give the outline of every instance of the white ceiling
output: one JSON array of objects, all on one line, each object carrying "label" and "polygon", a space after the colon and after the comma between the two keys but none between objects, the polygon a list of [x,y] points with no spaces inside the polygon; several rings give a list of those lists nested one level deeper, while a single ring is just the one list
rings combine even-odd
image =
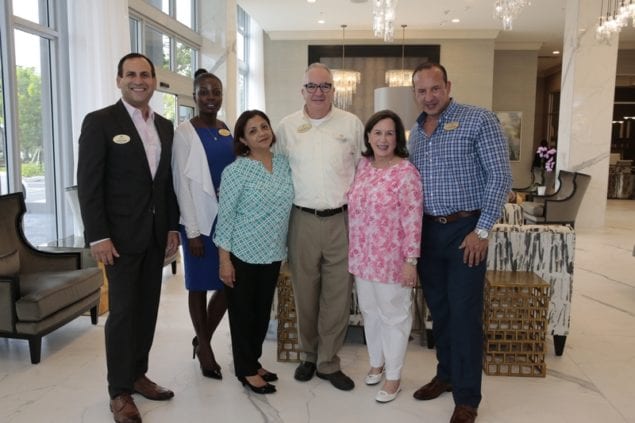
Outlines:
[{"label": "white ceiling", "polygon": [[[395,26],[395,43],[399,44],[402,38],[401,25],[407,25],[405,32],[406,43],[413,40],[433,43],[435,39],[450,38],[495,38],[497,48],[538,49],[542,68],[559,63],[559,59],[553,58],[552,51],[557,50],[562,51],[565,8],[566,0],[533,0],[514,21],[512,31],[503,31],[500,21],[493,18],[494,0],[399,0],[397,7]],[[259,23],[272,39],[342,40],[342,23],[347,25],[345,36],[347,42],[354,43],[356,39],[365,40],[371,39],[372,0],[318,0],[314,3],[309,3],[305,0],[238,0],[238,4]],[[627,27],[620,34],[620,47],[635,42],[635,29]],[[602,1],[597,0],[599,16]],[[460,19],[460,23],[451,23],[454,18]],[[323,19],[326,23],[318,24],[318,19]]]}]

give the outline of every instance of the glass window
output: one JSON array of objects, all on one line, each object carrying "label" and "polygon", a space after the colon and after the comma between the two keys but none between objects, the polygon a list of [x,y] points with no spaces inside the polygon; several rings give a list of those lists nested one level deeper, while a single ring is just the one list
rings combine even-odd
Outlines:
[{"label": "glass window", "polygon": [[166,92],[156,91],[151,99],[150,104],[153,110],[160,114],[167,119],[173,122],[173,124],[176,123],[177,110],[176,106],[177,102],[177,96]]},{"label": "glass window", "polygon": [[163,12],[169,15],[170,13],[170,0],[146,0],[148,3],[159,9]]},{"label": "glass window", "polygon": [[133,52],[140,52],[139,38],[140,32],[139,34],[139,29],[140,23],[138,19],[132,17],[129,19],[131,50]]},{"label": "glass window", "polygon": [[176,68],[175,70],[178,74],[190,77],[193,77],[194,68],[195,66],[195,50],[191,47],[179,41],[176,41],[176,55],[175,62]]},{"label": "glass window", "polygon": [[15,44],[18,108],[18,136],[22,182],[25,190],[27,211],[25,218],[24,231],[31,244],[40,245],[56,240],[56,214],[53,144],[52,125],[52,99],[50,57],[50,41],[37,35],[15,30]]},{"label": "glass window", "polygon": [[249,53],[249,24],[250,16],[239,6],[237,6],[237,31],[236,52],[238,64],[237,99],[238,111],[239,113],[247,109],[248,100],[249,68],[248,60],[247,60]]},{"label": "glass window", "polygon": [[170,37],[149,26],[146,26],[145,33],[145,53],[153,62],[156,67],[158,67],[169,70],[170,68],[170,44],[171,42]]},{"label": "glass window", "polygon": [[195,4],[195,0],[176,0],[176,19],[188,27],[195,30],[196,26],[195,15],[193,11]]},{"label": "glass window", "polygon": [[193,118],[195,110],[194,107],[188,106],[179,105],[178,109],[179,113],[178,118],[178,124],[180,124],[184,122]]},{"label": "glass window", "polygon": [[243,111],[247,110],[247,93],[246,84],[247,86],[246,76],[243,72],[239,72],[238,77],[237,85],[238,107],[239,112],[243,112]]},{"label": "glass window", "polygon": [[195,16],[196,0],[146,0],[146,2],[185,25],[191,29],[196,31],[196,21]]},{"label": "glass window", "polygon": [[4,119],[4,94],[2,72],[2,61],[0,56],[0,195],[8,193],[7,162],[6,153],[7,149]]},{"label": "glass window", "polygon": [[242,61],[240,62],[245,62],[245,38],[243,34],[239,32],[237,34],[236,46],[236,50],[237,60]]},{"label": "glass window", "polygon": [[13,0],[12,6],[14,15],[22,18],[45,26],[49,26],[49,21],[48,4],[47,0]]}]

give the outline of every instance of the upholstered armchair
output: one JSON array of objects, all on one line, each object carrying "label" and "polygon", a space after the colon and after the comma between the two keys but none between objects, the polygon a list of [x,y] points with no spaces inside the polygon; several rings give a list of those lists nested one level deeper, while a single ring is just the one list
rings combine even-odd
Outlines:
[{"label": "upholstered armchair", "polygon": [[40,362],[42,337],[90,310],[92,324],[97,324],[97,314],[103,277],[101,270],[96,267],[81,269],[81,257],[79,252],[57,253],[40,251],[31,246],[24,236],[22,228],[22,218],[26,210],[22,192],[0,196],[0,337],[27,339],[29,343],[31,361],[34,365]]},{"label": "upholstered armchair", "polygon": [[553,195],[539,196],[534,196],[533,201],[522,203],[523,215],[526,224],[568,224],[574,226],[578,211],[583,198],[591,179],[590,175],[574,172],[560,171],[559,175],[560,185],[559,189]]}]

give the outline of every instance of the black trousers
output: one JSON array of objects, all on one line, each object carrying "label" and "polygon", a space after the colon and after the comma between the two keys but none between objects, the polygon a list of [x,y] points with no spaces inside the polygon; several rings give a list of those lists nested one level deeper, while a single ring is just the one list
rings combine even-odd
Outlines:
[{"label": "black trousers", "polygon": [[148,371],[148,359],[154,336],[161,290],[163,262],[165,251],[153,243],[145,252],[138,254],[121,254],[112,266],[106,266],[109,288],[109,313],[105,326],[105,331],[108,389],[111,398],[123,393],[131,393],[136,379]]},{"label": "black trousers", "polygon": [[280,261],[268,264],[251,264],[242,261],[231,254],[231,259],[235,269],[236,280],[233,288],[225,287],[225,291],[228,303],[228,309],[235,373],[236,377],[252,376],[256,374],[258,369],[263,367],[259,361],[262,354],[262,346],[267,332],[273,297],[281,265]]},{"label": "black trousers", "polygon": [[483,344],[482,323],[483,301],[483,287],[486,268],[486,260],[473,267],[468,267],[463,261],[464,250],[458,247],[464,239],[475,227],[479,217],[474,216],[460,219],[448,224],[425,221],[422,236],[422,254],[418,268],[424,294],[433,322],[433,329],[438,363],[436,376],[441,380],[452,384],[455,404],[478,407],[481,399],[482,359]]}]

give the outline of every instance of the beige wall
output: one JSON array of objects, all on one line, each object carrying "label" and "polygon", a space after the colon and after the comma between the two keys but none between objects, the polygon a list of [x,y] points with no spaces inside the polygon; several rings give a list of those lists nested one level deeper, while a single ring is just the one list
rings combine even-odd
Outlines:
[{"label": "beige wall", "polygon": [[300,91],[304,73],[307,66],[309,41],[272,41],[266,34],[264,38],[265,80],[266,112],[275,128],[281,119],[288,114],[299,109],[303,103]]},{"label": "beige wall", "polygon": [[[477,105],[496,111],[521,111],[523,115],[521,142],[521,161],[511,163],[515,187],[525,186],[530,184],[530,172],[534,149],[534,124],[536,108],[537,51],[495,51],[493,40],[445,40],[435,41],[419,40],[420,44],[441,44],[441,62],[447,69],[449,79],[452,83],[451,95],[459,102]],[[300,88],[304,71],[307,65],[309,44],[324,44],[324,42],[302,41],[273,41],[265,35],[265,56],[266,110],[274,126],[285,116],[297,110],[302,106]]]},{"label": "beige wall", "polygon": [[441,61],[448,73],[448,79],[452,82],[451,95],[458,102],[480,106],[488,109],[492,108],[494,72],[494,40],[450,40],[441,42]]},{"label": "beige wall", "polygon": [[531,182],[531,167],[534,155],[534,128],[536,101],[537,63],[537,51],[503,51],[496,51],[494,70],[493,111],[518,111],[522,113],[520,161],[511,161],[511,166],[513,178],[513,186],[517,188],[528,186]]},{"label": "beige wall", "polygon": [[[490,40],[417,40],[412,43],[425,44],[441,44],[441,63],[447,68],[452,85],[451,95],[458,101],[492,108],[493,73],[494,67],[494,42]],[[303,105],[300,90],[304,71],[307,65],[309,44],[325,44],[325,41],[273,41],[265,35],[265,75],[267,112],[274,126],[286,115],[299,109]],[[367,44],[376,42],[368,39]],[[356,44],[366,44],[363,40]],[[366,115],[359,118],[365,119]]]}]

